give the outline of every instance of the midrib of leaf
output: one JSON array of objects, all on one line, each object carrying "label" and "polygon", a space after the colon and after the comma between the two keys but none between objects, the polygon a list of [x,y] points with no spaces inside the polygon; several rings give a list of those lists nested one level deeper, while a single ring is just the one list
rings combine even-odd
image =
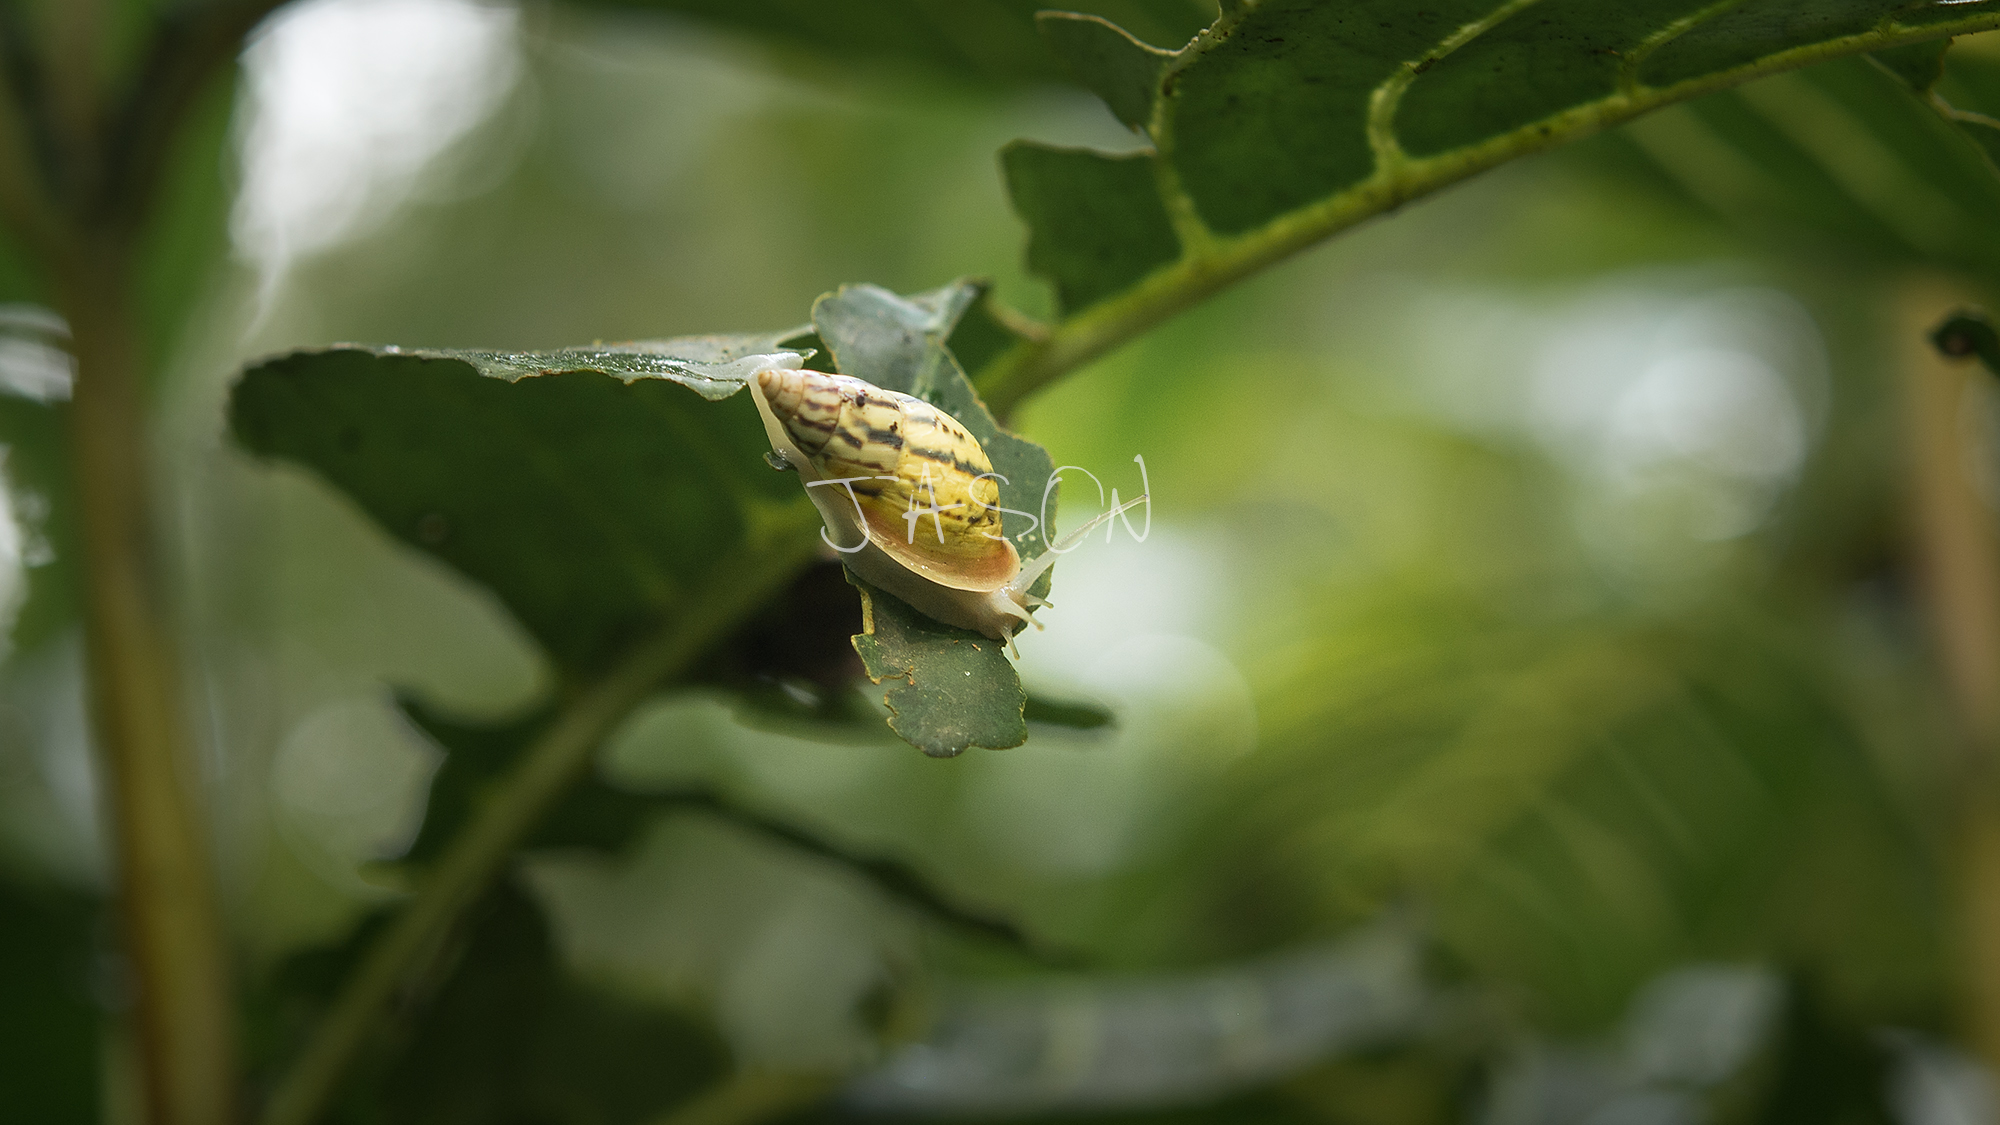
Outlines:
[{"label": "midrib of leaf", "polygon": [[1464,24],[1419,59],[1405,61],[1384,81],[1371,92],[1366,123],[1367,140],[1374,157],[1377,175],[1392,178],[1409,159],[1395,132],[1395,117],[1405,92],[1418,76],[1463,46],[1518,12],[1535,4],[1539,0],[1507,0],[1484,17]]},{"label": "midrib of leaf", "polygon": [[[1232,284],[1374,216],[1516,158],[1550,150],[1663,107],[1759,78],[1844,56],[1934,39],[2000,28],[2000,13],[1983,13],[1952,22],[1911,27],[1887,22],[1869,31],[1791,48],[1745,64],[1658,88],[1637,84],[1469,146],[1377,168],[1366,180],[1237,236],[1219,236],[1176,218],[1176,232],[1183,235],[1182,257],[1145,277],[1123,293],[1082,310],[1053,326],[1043,340],[1019,342],[989,364],[975,381],[985,401],[1000,419],[1036,390]],[[1735,5],[1730,0],[1674,22],[1646,41],[1652,51]],[[1162,76],[1169,90],[1180,70],[1235,26],[1226,16]],[[1177,181],[1164,179],[1162,200],[1170,216],[1191,205]],[[1156,115],[1155,141],[1164,164],[1172,146],[1171,129]],[[1519,0],[1496,10],[1496,17],[1533,0]],[[1454,33],[1455,37],[1489,22],[1483,19]]]},{"label": "midrib of leaf", "polygon": [[1156,156],[1152,163],[1155,185],[1184,256],[1199,256],[1213,252],[1219,240],[1201,217],[1192,197],[1187,193],[1171,156],[1171,125],[1161,110],[1165,100],[1157,101],[1153,131],[1156,138]]}]

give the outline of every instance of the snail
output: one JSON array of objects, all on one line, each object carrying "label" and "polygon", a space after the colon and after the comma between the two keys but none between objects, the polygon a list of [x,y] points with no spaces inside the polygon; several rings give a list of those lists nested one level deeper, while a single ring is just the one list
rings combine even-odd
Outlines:
[{"label": "snail", "polygon": [[1025,563],[1002,529],[998,475],[977,439],[957,420],[926,401],[845,375],[767,366],[747,381],[772,446],[772,465],[798,472],[825,525],[821,534],[854,573],[934,619],[1011,644],[1014,634],[1033,621],[1032,610],[1050,604],[1029,591],[1059,557],[1098,525],[1147,499],[1146,494],[1108,510],[1059,544]]}]

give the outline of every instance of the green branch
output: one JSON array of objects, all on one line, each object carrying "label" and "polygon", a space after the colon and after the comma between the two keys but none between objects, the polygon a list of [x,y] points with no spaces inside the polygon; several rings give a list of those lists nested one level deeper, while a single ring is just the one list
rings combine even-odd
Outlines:
[{"label": "green branch", "polygon": [[75,238],[53,268],[59,308],[70,324],[77,372],[71,407],[71,451],[85,597],[84,620],[93,734],[104,765],[116,866],[123,945],[136,983],[133,1019],[149,1120],[162,1125],[206,1125],[231,1121],[236,1098],[235,1025],[226,940],[216,896],[181,698],[168,597],[158,569],[136,319],[130,307],[131,271],[126,248],[115,237]]},{"label": "green branch", "polygon": [[[1759,78],[1836,58],[1933,39],[2000,28],[2000,14],[1985,13],[1946,23],[1911,29],[1894,25],[1773,54],[1755,62],[1664,87],[1634,85],[1476,144],[1431,156],[1390,162],[1356,185],[1243,234],[1209,240],[1139,281],[1133,288],[1081,311],[1055,326],[1044,340],[1018,342],[979,373],[976,383],[988,407],[1001,418],[1034,392],[1220,291],[1364,221],[1514,159],[1547,151],[1631,120],[1653,110]],[[1690,19],[1702,20],[1729,6],[1719,3]]]},{"label": "green branch", "polygon": [[315,1120],[395,996],[423,973],[464,910],[476,901],[544,813],[587,769],[593,752],[636,708],[667,683],[687,672],[702,654],[772,596],[809,559],[815,541],[806,526],[818,519],[809,504],[790,507],[715,571],[714,594],[695,599],[689,613],[637,648],[598,681],[578,691],[456,836],[418,890],[350,975],[311,1038],[272,1093],[264,1118],[267,1125],[306,1125]]}]

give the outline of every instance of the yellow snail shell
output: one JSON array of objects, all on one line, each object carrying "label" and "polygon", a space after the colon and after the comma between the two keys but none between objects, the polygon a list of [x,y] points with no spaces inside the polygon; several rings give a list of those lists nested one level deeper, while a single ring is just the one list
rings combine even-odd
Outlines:
[{"label": "yellow snail shell", "polygon": [[996,476],[981,445],[957,420],[923,400],[846,376],[807,370],[766,367],[748,381],[776,457],[798,472],[826,525],[824,536],[856,574],[938,621],[1005,641],[1032,619],[1030,610],[1046,603],[1027,592],[1059,555],[1049,550],[1026,566],[1003,533]]}]

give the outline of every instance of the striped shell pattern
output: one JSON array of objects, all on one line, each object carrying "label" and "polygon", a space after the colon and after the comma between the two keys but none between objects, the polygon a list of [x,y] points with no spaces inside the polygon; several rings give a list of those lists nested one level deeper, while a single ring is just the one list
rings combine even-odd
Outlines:
[{"label": "striped shell pattern", "polygon": [[961,423],[925,401],[844,375],[773,367],[757,374],[758,391],[796,451],[809,461],[822,507],[830,501],[860,514],[870,541],[898,562],[934,582],[959,590],[995,591],[1017,575],[1019,554],[1003,536],[998,487],[988,456]]}]

